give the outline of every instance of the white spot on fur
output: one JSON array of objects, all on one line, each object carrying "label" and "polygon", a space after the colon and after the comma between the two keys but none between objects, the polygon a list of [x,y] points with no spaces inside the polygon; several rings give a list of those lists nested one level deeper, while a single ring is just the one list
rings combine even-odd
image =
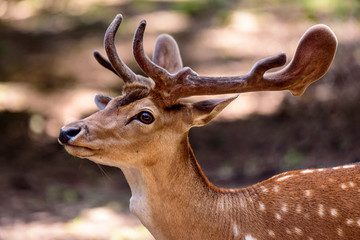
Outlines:
[{"label": "white spot on fur", "polygon": [[245,235],[245,240],[258,240],[250,234],[246,234],[248,235]]},{"label": "white spot on fur", "polygon": [[348,225],[352,225],[354,222],[354,220],[352,219],[346,219],[346,224]]},{"label": "white spot on fur", "polygon": [[300,204],[297,204],[296,211],[297,213],[301,213],[302,212],[302,208]]},{"label": "white spot on fur", "polygon": [[289,178],[293,176],[291,173],[290,175],[287,175],[279,178],[275,181],[282,181]]},{"label": "white spot on fur", "polygon": [[319,172],[321,172],[325,170],[326,169],[321,168],[316,170]]},{"label": "white spot on fur", "polygon": [[346,169],[347,168],[353,168],[357,165],[351,164],[353,165],[346,165],[342,167]]},{"label": "white spot on fur", "polygon": [[221,199],[218,203],[218,205],[219,209],[224,210],[224,203]]},{"label": "white spot on fur", "polygon": [[240,199],[240,207],[244,209],[247,208],[247,203],[244,201],[246,200]]},{"label": "white spot on fur", "polygon": [[303,232],[300,228],[294,227],[294,230],[296,234],[301,236],[302,234],[303,236]]},{"label": "white spot on fur", "polygon": [[259,203],[259,210],[261,211],[265,211],[265,207],[264,203],[260,202]]},{"label": "white spot on fur", "polygon": [[273,188],[274,192],[279,192],[279,186],[275,185]]},{"label": "white spot on fur", "polygon": [[268,232],[269,236],[274,237],[275,237],[275,235],[274,231],[270,230],[268,230]]},{"label": "white spot on fur", "polygon": [[336,170],[340,169],[340,166],[336,166],[338,167],[334,167],[331,169]]},{"label": "white spot on fur", "polygon": [[315,240],[311,237],[308,237],[308,240]]},{"label": "white spot on fur", "polygon": [[285,230],[287,234],[292,234],[291,230],[287,228]]},{"label": "white spot on fur", "polygon": [[355,187],[355,183],[351,181],[348,183],[349,187]]},{"label": "white spot on fur", "polygon": [[338,229],[337,227],[337,234],[340,236],[344,235],[343,234],[343,230],[339,227]]},{"label": "white spot on fur", "polygon": [[308,173],[311,173],[315,170],[306,169],[308,170],[304,170],[299,173],[305,174]]},{"label": "white spot on fur", "polygon": [[311,195],[311,190],[305,190],[305,195],[306,197],[310,197]]},{"label": "white spot on fur", "polygon": [[281,220],[282,218],[280,214],[278,213],[276,213],[275,216],[277,220]]},{"label": "white spot on fur", "polygon": [[358,219],[357,224],[360,228],[360,219]]},{"label": "white spot on fur", "polygon": [[347,188],[346,184],[342,183],[341,185],[340,183],[340,187],[343,189],[346,189]]},{"label": "white spot on fur", "polygon": [[333,208],[331,210],[330,208],[330,213],[332,216],[337,217],[338,216],[338,212],[337,209]]},{"label": "white spot on fur", "polygon": [[287,204],[285,203],[283,203],[281,209],[283,212],[287,212]]},{"label": "white spot on fur", "polygon": [[318,215],[321,217],[325,216],[324,215],[324,206],[321,204],[319,204]]},{"label": "white spot on fur", "polygon": [[262,191],[263,192],[265,192],[263,193],[268,192],[268,189],[266,187],[262,186],[260,187]]},{"label": "white spot on fur", "polygon": [[234,224],[233,226],[233,230],[234,236],[235,238],[239,236],[239,233],[237,224]]}]

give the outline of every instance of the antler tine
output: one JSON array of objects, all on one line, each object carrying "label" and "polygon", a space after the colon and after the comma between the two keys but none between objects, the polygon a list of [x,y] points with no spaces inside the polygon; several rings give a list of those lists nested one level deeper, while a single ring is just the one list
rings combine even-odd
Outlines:
[{"label": "antler tine", "polygon": [[156,87],[160,89],[164,89],[169,78],[171,78],[171,74],[165,69],[159,66],[149,59],[144,50],[143,43],[143,39],[146,25],[146,21],[142,20],[139,25],[135,33],[133,43],[133,51],[134,57],[140,67],[146,75],[153,79],[156,83]]},{"label": "antler tine", "polygon": [[136,60],[139,66],[147,76],[151,78],[155,83],[155,87],[162,96],[164,100],[165,104],[169,105],[173,104],[170,93],[173,88],[181,84],[188,75],[197,75],[193,70],[188,67],[181,68],[177,73],[171,74],[167,70],[156,64],[147,56],[144,50],[143,43],[143,39],[146,25],[146,21],[142,20],[139,25],[136,31],[134,36],[133,47],[133,53]]},{"label": "antler tine", "polygon": [[250,76],[254,77],[254,80],[257,80],[263,76],[265,72],[273,68],[279,67],[283,66],[286,62],[286,54],[284,53],[280,53],[280,54],[262,59],[255,63],[255,64],[249,73],[249,77]]},{"label": "antler tine", "polygon": [[170,97],[169,101],[174,102],[179,98],[198,95],[237,93],[255,91],[291,90],[292,94],[298,96],[302,94],[309,85],[323,76],[327,71],[334,57],[337,47],[337,40],[335,35],[330,28],[324,25],[315,25],[306,32],[300,40],[294,56],[291,62],[284,68],[276,72],[263,74],[268,70],[272,68],[281,66],[285,63],[286,57],[284,53],[258,61],[249,73],[241,76],[227,77],[207,77],[188,74],[181,83],[173,87],[169,93]]},{"label": "antler tine", "polygon": [[111,71],[120,77],[118,73],[116,71],[112,66],[111,63],[102,56],[99,51],[95,50],[93,53],[94,56],[98,63],[107,69]]},{"label": "antler tine", "polygon": [[112,69],[110,69],[108,65],[106,60],[101,56],[95,53],[96,54],[95,56],[101,65],[111,70],[111,71],[115,70],[116,73],[126,82],[130,83],[136,81],[136,77],[135,73],[124,64],[118,55],[117,52],[114,41],[115,40],[115,36],[119,26],[122,21],[122,15],[118,14],[109,26],[105,34],[104,41],[105,50],[106,52],[112,67]]}]

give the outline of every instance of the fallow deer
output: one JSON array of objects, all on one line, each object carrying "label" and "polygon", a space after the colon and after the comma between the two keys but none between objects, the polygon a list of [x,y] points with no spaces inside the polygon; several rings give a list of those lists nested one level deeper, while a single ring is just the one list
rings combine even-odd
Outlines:
[{"label": "fallow deer", "polygon": [[157,40],[152,61],[146,56],[143,46],[143,38],[146,22],[142,20],[136,31],[133,42],[133,53],[138,64],[148,78],[136,74],[127,67],[118,56],[114,41],[115,35],[122,20],[122,15],[118,14],[106,31],[104,43],[108,61],[97,51],[93,52],[98,62],[124,80],[125,84],[122,95],[114,98],[101,95],[95,95],[95,102],[100,111],[82,120],[71,123],[62,128],[59,137],[59,141],[69,153],[81,158],[87,158],[97,163],[118,167],[122,170],[131,189],[130,209],[149,230],[156,239],[202,239],[206,240],[233,239],[257,240],[268,239],[360,239],[360,166],[356,164],[331,168],[311,169],[292,171],[280,174],[260,183],[241,189],[228,189],[218,188],[208,181],[199,166],[188,141],[188,132],[191,127],[204,125],[209,122],[236,97],[190,103],[180,99],[195,95],[221,94],[271,90],[289,90],[296,96],[301,95],[308,85],[322,77],[327,71],[334,57],[337,47],[337,41],[333,32],[326,25],[314,25],[302,37],[292,60],[285,68],[271,73],[265,73],[270,69],[284,65],[287,59],[284,53],[262,59],[256,63],[249,73],[241,76],[227,77],[201,77],[188,67],[183,67],[178,47],[174,39],[168,35],[160,35]]}]

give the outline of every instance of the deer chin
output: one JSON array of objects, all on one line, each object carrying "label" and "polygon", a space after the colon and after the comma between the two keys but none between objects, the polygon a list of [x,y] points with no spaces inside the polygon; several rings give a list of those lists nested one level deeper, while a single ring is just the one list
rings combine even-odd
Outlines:
[{"label": "deer chin", "polygon": [[82,158],[88,158],[93,157],[96,153],[97,151],[98,150],[83,146],[78,146],[70,144],[64,144],[65,148],[68,153],[74,156]]}]

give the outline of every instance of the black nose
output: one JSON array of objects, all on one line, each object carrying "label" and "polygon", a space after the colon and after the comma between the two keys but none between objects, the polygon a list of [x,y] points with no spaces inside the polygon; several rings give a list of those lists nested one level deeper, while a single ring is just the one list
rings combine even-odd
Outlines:
[{"label": "black nose", "polygon": [[74,128],[65,129],[67,130],[61,129],[58,139],[62,144],[66,144],[67,143],[81,131],[81,128],[76,128],[72,127]]}]

